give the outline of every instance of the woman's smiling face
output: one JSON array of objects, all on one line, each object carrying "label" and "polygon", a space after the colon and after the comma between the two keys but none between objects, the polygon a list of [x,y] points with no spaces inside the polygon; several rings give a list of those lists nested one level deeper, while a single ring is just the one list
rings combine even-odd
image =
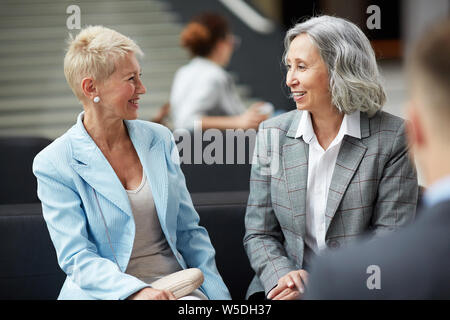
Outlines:
[{"label": "woman's smiling face", "polygon": [[297,109],[302,110],[307,110],[311,112],[320,108],[329,107],[331,104],[331,94],[329,88],[329,77],[327,67],[321,57],[319,51],[307,34],[303,33],[294,38],[289,47],[286,57],[287,70],[286,83],[291,92],[291,96],[296,103]]},{"label": "woman's smiling face", "polygon": [[113,116],[126,120],[132,120],[137,118],[139,105],[138,101],[140,95],[145,93],[146,89],[141,80],[141,71],[139,63],[136,58],[134,53],[130,52],[125,56],[117,61],[114,73],[102,83],[98,87],[101,100],[100,104],[101,104],[105,112]]}]

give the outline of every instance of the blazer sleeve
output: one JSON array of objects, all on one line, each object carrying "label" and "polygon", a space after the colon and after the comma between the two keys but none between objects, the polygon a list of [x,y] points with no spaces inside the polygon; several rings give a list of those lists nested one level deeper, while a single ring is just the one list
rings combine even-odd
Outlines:
[{"label": "blazer sleeve", "polygon": [[202,287],[210,300],[227,300],[231,299],[230,294],[217,269],[215,259],[215,250],[212,245],[208,234],[205,228],[199,225],[200,218],[194,207],[189,193],[186,186],[184,174],[182,172],[179,163],[179,157],[177,147],[171,134],[170,141],[171,170],[174,170],[178,178],[179,211],[177,214],[177,248],[183,257],[188,267],[193,267],[198,268],[203,272],[204,280]]},{"label": "blazer sleeve", "polygon": [[269,142],[270,130],[264,130],[261,123],[258,133],[252,164],[250,182],[250,191],[245,218],[245,226],[246,230],[244,238],[244,247],[252,267],[263,286],[266,294],[277,285],[279,279],[289,272],[298,269],[292,260],[288,258],[286,251],[283,245],[284,237],[272,206],[271,187],[271,163],[274,163],[269,157],[277,153],[272,153],[268,150]]},{"label": "blazer sleeve", "polygon": [[371,221],[371,224],[374,229],[375,235],[383,234],[384,232],[394,230],[413,221],[415,217],[418,193],[418,187],[417,174],[413,163],[408,153],[408,147],[405,132],[405,123],[403,122],[396,133],[391,152],[388,160],[384,168],[379,184],[377,197]]},{"label": "blazer sleeve", "polygon": [[60,174],[51,160],[45,158],[40,154],[34,159],[33,170],[38,182],[38,196],[42,203],[43,214],[56,252],[59,265],[73,283],[81,288],[85,293],[94,298],[111,300],[124,299],[148,285],[138,279],[119,270],[118,266],[111,260],[99,256],[95,245],[88,237],[86,216],[83,209],[83,205],[77,191],[72,188],[69,181]]}]

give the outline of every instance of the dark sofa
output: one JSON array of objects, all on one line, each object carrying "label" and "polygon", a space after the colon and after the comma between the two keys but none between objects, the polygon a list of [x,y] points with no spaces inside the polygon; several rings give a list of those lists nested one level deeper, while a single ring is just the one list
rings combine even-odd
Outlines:
[{"label": "dark sofa", "polygon": [[[40,202],[30,204],[0,205],[0,299],[56,299],[65,277],[58,265],[55,252],[43,217]],[[234,299],[244,299],[247,287],[253,275],[246,255],[243,248],[242,241],[244,234],[244,216],[248,192],[226,192],[224,193],[201,193],[192,195],[195,206],[200,216],[200,224],[207,229],[213,244],[216,249],[216,261],[218,268]]]},{"label": "dark sofa", "polygon": [[0,137],[0,148],[1,152],[0,161],[0,175],[1,179],[0,188],[0,204],[32,203],[39,201],[36,194],[37,183],[32,171],[32,163],[35,155],[52,142],[48,138],[34,137],[16,137]]}]

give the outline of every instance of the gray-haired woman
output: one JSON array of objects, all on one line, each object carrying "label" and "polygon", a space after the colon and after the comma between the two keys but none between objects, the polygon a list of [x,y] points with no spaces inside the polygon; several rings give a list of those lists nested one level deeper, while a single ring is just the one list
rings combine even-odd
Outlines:
[{"label": "gray-haired woman", "polygon": [[251,176],[249,197],[245,221],[246,229],[244,244],[252,267],[256,274],[247,292],[248,297],[263,290],[268,299],[296,299],[301,297],[305,289],[311,259],[327,247],[334,248],[356,241],[361,235],[369,233],[376,235],[403,225],[413,220],[416,208],[418,186],[415,168],[408,157],[404,120],[380,110],[386,99],[379,75],[374,53],[367,38],[357,26],[344,19],[321,15],[296,25],[286,33],[284,61],[287,67],[286,83],[296,104],[295,110],[264,122],[260,126]]}]

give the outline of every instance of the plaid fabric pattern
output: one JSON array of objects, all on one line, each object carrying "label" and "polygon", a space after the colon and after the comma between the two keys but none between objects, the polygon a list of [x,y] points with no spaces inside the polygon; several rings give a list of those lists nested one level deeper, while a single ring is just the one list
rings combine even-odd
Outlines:
[{"label": "plaid fabric pattern", "polygon": [[[332,177],[326,208],[326,242],[328,247],[335,248],[348,244],[369,231],[376,235],[387,231],[391,231],[412,221],[415,215],[418,191],[417,175],[414,167],[408,155],[404,121],[399,117],[380,111],[369,119],[365,113],[361,113],[361,139],[345,136],[341,145]],[[295,110],[261,123],[259,130],[252,165],[250,184],[250,192],[245,219],[246,231],[244,239],[244,246],[256,275],[246,295],[263,290],[267,293],[277,284],[278,279],[293,270],[301,269],[303,264],[304,238],[306,231],[306,194],[308,171],[308,154],[309,146],[301,139],[295,139],[295,135],[301,116],[301,111]]]}]

